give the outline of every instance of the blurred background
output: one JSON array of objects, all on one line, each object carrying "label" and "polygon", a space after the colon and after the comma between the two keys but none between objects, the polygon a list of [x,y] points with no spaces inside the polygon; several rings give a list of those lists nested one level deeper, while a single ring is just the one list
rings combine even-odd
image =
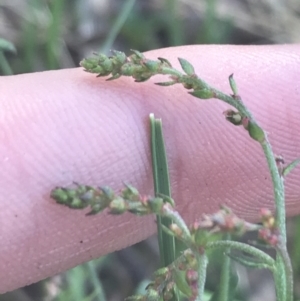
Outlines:
[{"label": "blurred background", "polygon": [[[128,53],[131,48],[143,51],[169,46],[193,44],[265,44],[300,43],[300,9],[299,0],[262,0],[258,1],[248,0],[0,0],[0,75],[18,74],[45,70],[78,67],[79,61],[95,52],[102,52],[109,54],[110,49],[122,50]],[[159,267],[159,256],[156,240],[153,238],[129,248],[77,267],[65,273],[24,288],[0,296],[0,301],[35,301],[40,300],[71,301],[91,301],[95,300],[119,301],[141,289],[150,277],[152,272]],[[240,265],[237,269],[238,295],[237,300],[275,300],[272,278],[267,272],[258,271],[247,273]],[[295,239],[290,247],[294,264],[296,281],[300,273],[300,242]],[[290,235],[299,236],[300,223],[298,219],[289,222]],[[218,280],[212,276],[208,287],[212,292]],[[217,275],[217,255],[212,266],[212,275]],[[299,288],[295,295],[299,296]]]},{"label": "blurred background", "polygon": [[14,54],[7,49],[4,54],[9,63],[9,67],[1,60],[1,74],[30,72],[43,70],[76,67],[81,59],[95,51],[107,52],[112,48],[128,52],[131,49],[138,49],[142,51],[175,45],[224,43],[235,44],[258,44],[295,43],[300,41],[300,9],[299,0],[264,0],[258,1],[246,0],[96,0],[0,0],[0,38],[7,40],[14,44],[18,54]]}]

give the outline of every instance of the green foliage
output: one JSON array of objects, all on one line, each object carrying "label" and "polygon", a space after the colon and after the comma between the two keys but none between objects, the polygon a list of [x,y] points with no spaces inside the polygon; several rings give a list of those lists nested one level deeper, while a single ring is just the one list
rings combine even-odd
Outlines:
[{"label": "green foliage", "polygon": [[[101,258],[76,267],[68,271],[66,274],[65,284],[60,288],[63,291],[52,301],[95,301],[93,300],[105,301],[106,299],[99,277],[97,272],[103,265],[105,261],[105,257]],[[88,285],[92,288],[89,292],[85,290]],[[89,277],[86,276],[89,275]]]},{"label": "green foliage", "polygon": [[[11,24],[8,24],[7,37],[9,37],[11,28],[15,24],[19,25],[19,33],[15,42],[18,49],[18,56],[8,56],[8,64],[11,68],[11,73],[6,70],[0,70],[4,74],[21,73],[78,66],[78,58],[82,57],[88,47],[90,52],[97,50],[106,53],[115,45],[120,45],[124,49],[136,48],[144,51],[150,49],[189,44],[216,43],[225,43],[230,36],[233,29],[233,25],[230,19],[220,20],[216,13],[217,3],[206,2],[206,12],[202,21],[196,14],[191,21],[188,15],[182,14],[183,3],[178,0],[164,0],[157,6],[133,0],[119,1],[121,5],[111,4],[112,10],[105,6],[105,0],[102,8],[100,2],[94,4],[101,7],[94,13],[99,15],[98,20],[93,20],[93,16],[88,15],[89,6],[93,4],[82,0],[55,0],[51,1],[43,0],[28,0],[24,6],[21,17],[15,19],[14,15],[18,15],[18,10],[12,13]],[[95,23],[99,25],[99,32],[90,37],[85,37],[85,30],[94,26]],[[103,9],[107,9],[107,16],[102,16]],[[108,30],[102,36],[102,30]],[[11,36],[16,35],[12,30]]]},{"label": "green foliage", "polygon": [[5,51],[10,52],[16,54],[17,51],[14,45],[14,44],[7,40],[0,38],[0,51],[5,52]]},{"label": "green foliage", "polygon": [[300,162],[300,159],[296,159],[294,160],[289,164],[285,167],[283,168],[282,172],[282,176],[284,177],[288,175]]},{"label": "green foliage", "polygon": [[12,53],[16,54],[16,49],[14,45],[10,42],[4,39],[0,38],[0,70],[2,70],[3,74],[8,75],[12,75],[13,73],[13,72],[8,61],[7,60],[5,54],[5,52]]}]

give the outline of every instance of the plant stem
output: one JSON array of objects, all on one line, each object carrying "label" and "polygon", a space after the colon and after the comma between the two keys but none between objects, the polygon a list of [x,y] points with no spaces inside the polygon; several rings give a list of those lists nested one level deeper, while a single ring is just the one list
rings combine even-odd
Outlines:
[{"label": "plant stem", "polygon": [[271,176],[273,184],[273,188],[275,200],[276,210],[276,222],[279,229],[283,245],[286,245],[286,220],[284,192],[284,187],[282,179],[279,173],[278,169],[272,149],[266,135],[265,141],[261,143],[267,161]]},{"label": "plant stem", "polygon": [[13,72],[2,50],[0,50],[0,69],[2,69],[4,75],[12,75],[13,73]]},{"label": "plant stem", "polygon": [[46,49],[47,59],[47,65],[48,69],[55,69],[59,67],[58,60],[60,55],[61,49],[59,38],[60,40],[62,26],[61,25],[63,21],[63,12],[65,5],[66,0],[54,0],[49,3],[49,7],[51,14],[52,19],[47,31]]},{"label": "plant stem", "polygon": [[[168,86],[181,83],[186,89],[191,90],[190,94],[201,99],[215,98],[221,100],[235,108],[238,112],[232,112],[238,114],[238,119],[230,119],[226,115],[226,119],[236,125],[244,125],[252,139],[260,143],[266,158],[272,181],[276,213],[275,224],[266,226],[266,230],[270,231],[270,236],[275,236],[276,242],[270,245],[276,245],[276,262],[265,253],[251,246],[245,244],[229,241],[222,241],[207,243],[205,248],[223,248],[227,249],[234,248],[244,251],[258,258],[269,266],[274,274],[276,285],[276,293],[279,301],[293,301],[293,276],[291,263],[287,250],[285,201],[283,179],[278,169],[277,163],[266,133],[258,124],[239,96],[236,84],[233,78],[233,75],[229,76],[229,82],[233,95],[225,94],[209,85],[195,74],[194,66],[184,59],[179,58],[180,64],[184,73],[174,69],[169,61],[163,58],[156,61],[146,59],[143,54],[137,51],[133,51],[133,55],[127,58],[125,54],[121,55],[115,52],[115,58],[110,58],[102,56],[100,60],[95,58],[82,61],[81,65],[88,71],[100,75],[105,75],[112,74],[111,79],[116,79],[122,75],[127,76],[131,76],[138,82],[144,81],[157,74],[169,75],[171,81],[156,83],[162,86]],[[199,254],[200,265],[199,268],[200,271],[206,264]],[[198,297],[201,301],[202,294]]]},{"label": "plant stem", "polygon": [[[229,293],[230,272],[231,267],[230,269],[231,260],[230,258],[226,253],[230,251],[230,248],[228,247],[226,248],[225,248],[223,256],[223,262],[221,268],[221,273],[219,290],[218,295],[218,301],[228,301]],[[226,234],[226,235],[225,239],[230,241],[230,234]]]},{"label": "plant stem", "polygon": [[[284,244],[286,244],[285,205],[284,192],[284,188],[281,176],[280,176],[272,149],[267,137],[266,133],[264,132],[265,136],[265,140],[260,143],[263,149],[268,165],[271,175],[273,185],[275,202],[276,208],[276,221]],[[204,81],[197,77],[189,78],[189,82],[196,90],[196,87],[201,87],[201,89],[207,89],[212,91],[214,95],[214,98],[221,100],[237,109],[243,117],[247,117],[253,121],[255,121],[251,113],[244,104],[240,98],[238,99],[232,96],[226,94],[214,88],[209,85]],[[160,70],[160,74],[167,74],[178,77],[178,82],[185,83],[188,79],[181,73],[177,70],[173,68],[167,68],[165,67]]]},{"label": "plant stem", "polygon": [[177,211],[171,210],[167,207],[164,210],[165,214],[169,216],[179,227],[183,232],[183,236],[186,242],[186,244],[191,245],[191,235],[189,230],[185,222],[181,216]]},{"label": "plant stem", "polygon": [[97,274],[95,263],[91,261],[90,260],[87,264],[87,266],[91,276],[91,280],[94,286],[94,289],[96,293],[97,299],[100,301],[105,301],[106,299],[102,285],[102,284]]},{"label": "plant stem", "polygon": [[124,1],[122,9],[120,11],[121,13],[117,16],[116,20],[112,26],[106,39],[101,47],[100,51],[106,53],[110,50],[117,36],[122,28],[134,6],[136,0],[127,0],[125,1]]},{"label": "plant stem", "polygon": [[234,98],[233,97],[221,92],[216,89],[212,88],[213,87],[208,86],[209,89],[213,89],[212,90],[215,94],[215,98],[221,100],[237,109],[242,115],[251,119],[254,120],[254,118],[251,113],[244,104],[241,99],[238,100]]},{"label": "plant stem", "polygon": [[220,248],[227,249],[227,248],[239,250],[243,252],[245,252],[259,259],[268,265],[270,270],[274,271],[275,267],[275,263],[274,259],[264,252],[250,245],[245,244],[240,242],[232,241],[227,241],[226,240],[222,241],[208,242],[205,247],[207,251],[209,249]]},{"label": "plant stem", "polygon": [[207,271],[208,259],[206,253],[200,254],[196,252],[193,253],[196,254],[198,265],[198,294],[196,299],[194,300],[197,301],[203,301],[204,293],[206,278]]},{"label": "plant stem", "polygon": [[176,15],[178,10],[179,5],[179,1],[177,0],[166,0],[165,3],[165,8],[166,16],[165,14],[166,29],[168,32],[169,41],[170,46],[175,46],[184,44],[183,37],[183,31],[184,25],[181,19],[181,18]]},{"label": "plant stem", "polygon": [[[277,250],[276,267],[274,277],[276,285],[276,289],[279,300],[293,301],[293,276],[292,267],[286,246],[286,220],[285,201],[283,179],[279,173],[274,154],[270,143],[268,140],[266,132],[263,130],[265,139],[260,143],[267,161],[268,167],[271,175],[276,213],[276,222],[279,232],[280,242],[280,246]],[[253,120],[253,117],[242,102],[235,99],[216,90],[214,90],[216,97],[235,107],[243,115]]]},{"label": "plant stem", "polygon": [[276,259],[276,263],[278,260],[278,265],[280,265],[282,271],[284,276],[285,276],[284,282],[285,286],[285,295],[282,300],[291,301],[293,300],[293,273],[291,261],[285,245],[281,246],[281,245],[277,248],[276,249],[278,258]]}]

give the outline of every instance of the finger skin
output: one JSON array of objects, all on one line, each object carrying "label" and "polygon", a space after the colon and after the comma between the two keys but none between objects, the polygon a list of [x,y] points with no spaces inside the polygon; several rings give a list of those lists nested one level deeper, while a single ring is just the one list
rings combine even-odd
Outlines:
[{"label": "finger skin", "polygon": [[[75,211],[56,204],[48,195],[55,186],[71,186],[73,181],[94,185],[108,185],[118,190],[124,181],[135,186],[144,194],[153,194],[149,139],[149,112],[162,119],[170,168],[173,196],[182,215],[190,222],[205,213],[215,212],[220,204],[227,204],[238,214],[250,220],[255,220],[260,207],[272,207],[272,193],[270,178],[260,146],[250,139],[246,131],[225,121],[222,114],[229,106],[216,100],[203,101],[192,97],[179,85],[165,88],[152,84],[165,78],[160,75],[144,83],[135,84],[130,77],[108,82],[78,68],[0,78],[0,153],[1,167],[0,190],[0,293],[8,291],[58,273],[83,262],[135,243],[154,233],[156,228],[153,217],[138,218],[128,214],[118,217],[105,214],[87,217],[83,211]],[[157,50],[147,54],[148,58],[166,57],[178,68],[177,57],[183,57],[191,62],[199,76],[224,91],[230,92],[227,77],[233,73],[243,99],[256,118],[267,131],[275,152],[283,155],[288,163],[300,155],[300,105],[300,45],[285,46],[189,46]],[[286,179],[287,211],[290,216],[300,213],[300,173],[299,168]]]}]

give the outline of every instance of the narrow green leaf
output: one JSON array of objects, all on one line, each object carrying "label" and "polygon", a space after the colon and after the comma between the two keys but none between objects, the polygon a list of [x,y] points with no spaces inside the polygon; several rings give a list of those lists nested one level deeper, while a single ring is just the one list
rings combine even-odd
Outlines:
[{"label": "narrow green leaf", "polygon": [[12,75],[13,73],[13,72],[7,59],[5,56],[4,51],[3,52],[0,48],[0,70],[2,70],[3,74],[6,75]]},{"label": "narrow green leaf", "polygon": [[[213,295],[209,300],[210,301],[214,301],[227,300],[231,301],[232,300],[237,300],[235,297],[239,280],[238,274],[237,274],[236,270],[232,268],[232,265],[229,271],[228,286],[228,291],[227,295],[222,295],[221,284],[220,282],[219,288]],[[222,268],[223,270],[223,266],[224,266],[223,264]]]},{"label": "narrow green leaf", "polygon": [[251,268],[264,269],[268,269],[272,271],[275,268],[268,264],[258,260],[252,257],[246,256],[245,255],[241,256],[242,255],[238,256],[232,255],[231,253],[227,253],[227,256],[231,258],[233,260],[237,262],[246,267]]},{"label": "narrow green leaf", "polygon": [[[154,114],[150,114],[151,138],[151,146],[152,160],[153,174],[155,193],[156,196],[163,194],[167,197],[171,198],[171,193],[168,167],[166,154],[163,135],[162,128],[162,120],[154,118]],[[157,223],[158,235],[159,247],[161,260],[161,264],[164,268],[169,265],[174,261],[176,257],[175,238],[164,232],[163,228],[168,228],[172,221],[171,219],[165,217],[163,218],[157,215]],[[179,296],[175,291],[174,297],[169,301],[179,301]]]},{"label": "narrow green leaf", "polygon": [[151,76],[151,75],[143,77],[145,76],[142,75],[134,80],[136,81],[134,82],[139,82],[139,83],[147,81]]},{"label": "narrow green leaf", "polygon": [[99,264],[97,265],[96,266],[95,261],[89,261],[86,265],[88,269],[90,274],[90,278],[92,283],[94,287],[95,297],[92,299],[93,298],[89,298],[89,300],[93,300],[105,301],[106,299],[103,286],[97,274],[97,268],[99,268]]},{"label": "narrow green leaf", "polygon": [[228,246],[229,248],[238,250],[244,252],[248,253],[249,255],[253,256],[262,262],[266,262],[269,266],[274,266],[275,262],[273,258],[266,253],[262,251],[259,249],[247,244],[234,241],[218,240],[220,241],[209,242],[207,243],[206,248],[207,250],[212,249],[221,249],[226,250]]},{"label": "narrow green leaf", "polygon": [[205,246],[207,242],[208,242],[211,237],[211,234],[207,231],[202,229],[198,229],[198,230],[195,234],[195,243],[199,246]]},{"label": "narrow green leaf", "polygon": [[233,77],[233,75],[232,73],[229,77],[229,80],[230,86],[234,95],[237,95],[238,93],[238,91],[236,83]]},{"label": "narrow green leaf", "polygon": [[163,231],[169,235],[173,237],[174,235],[174,233],[167,227],[162,224],[161,226]]},{"label": "narrow green leaf", "polygon": [[140,61],[141,60],[145,58],[143,54],[139,51],[134,49],[131,49],[131,53],[132,51]]},{"label": "narrow green leaf", "polygon": [[17,52],[15,46],[10,42],[4,39],[0,38],[0,70],[2,70],[3,74],[6,75],[12,75],[13,73],[13,72],[9,63],[5,55],[5,51],[15,53]]},{"label": "narrow green leaf", "polygon": [[186,279],[186,273],[185,271],[181,271],[177,269],[174,269],[172,272],[172,276],[179,290],[184,294],[189,297],[193,296],[192,295],[192,291],[191,288],[187,282]]},{"label": "narrow green leaf", "polygon": [[[171,197],[171,192],[170,188],[168,167],[164,143],[162,129],[162,123],[160,119],[156,119],[153,114],[150,114],[151,134],[152,163],[153,167],[153,174],[155,191],[155,195],[160,195],[162,194]],[[175,259],[175,239],[169,235],[163,232],[162,225],[168,228],[172,221],[170,219],[157,216],[158,235],[160,251],[161,258],[161,262],[162,266],[167,266],[172,263]]]},{"label": "narrow green leaf", "polygon": [[7,40],[0,38],[0,51],[6,51],[11,52],[15,54],[17,51],[14,45],[14,44]]},{"label": "narrow green leaf", "polygon": [[300,158],[299,158],[297,159],[296,159],[289,164],[283,169],[282,174],[284,177],[288,175],[300,162]]},{"label": "narrow green leaf", "polygon": [[167,66],[171,68],[172,68],[172,66],[170,62],[166,59],[164,58],[158,57],[158,60],[165,64]]},{"label": "narrow green leaf", "polygon": [[[122,76],[120,74],[116,74],[111,77],[105,80],[107,81],[111,81],[119,78]],[[102,75],[97,75],[100,76],[104,76]]]},{"label": "narrow green leaf", "polygon": [[178,59],[183,70],[187,75],[191,75],[195,74],[195,72],[194,68],[191,63],[190,63],[186,60],[182,58],[178,58]]},{"label": "narrow green leaf", "polygon": [[111,50],[113,43],[114,45],[115,40],[122,29],[131,12],[134,7],[136,0],[125,0],[119,3],[122,3],[122,7],[119,9],[120,13],[114,18],[113,24],[110,24],[110,29],[101,47],[101,52],[105,53],[109,51],[110,48]]}]

